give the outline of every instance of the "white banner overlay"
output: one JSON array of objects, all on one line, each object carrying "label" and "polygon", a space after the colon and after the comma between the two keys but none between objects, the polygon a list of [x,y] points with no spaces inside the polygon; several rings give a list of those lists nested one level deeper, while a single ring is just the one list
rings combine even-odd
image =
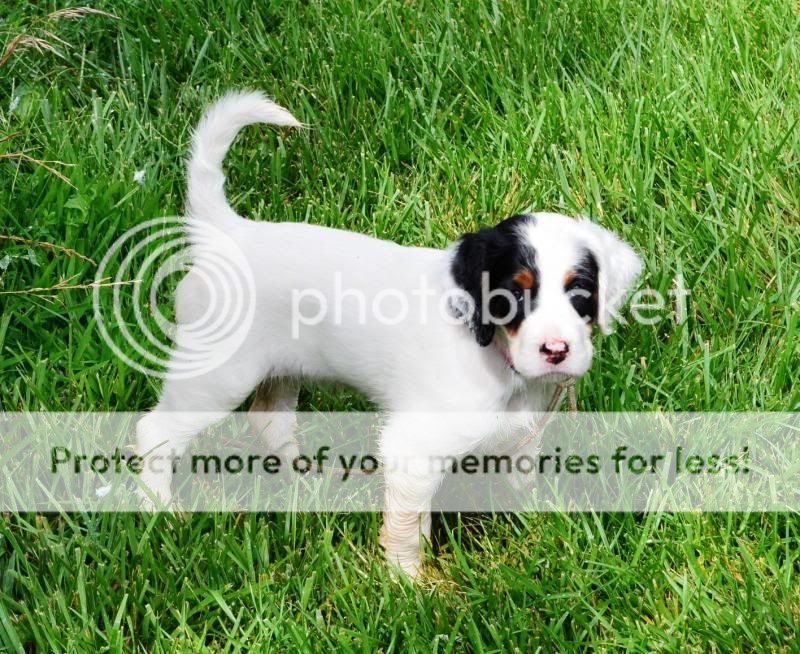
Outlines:
[{"label": "white banner overlay", "polygon": [[[394,472],[443,478],[431,507],[433,511],[635,511],[800,511],[800,421],[794,413],[553,413],[541,434],[520,448],[519,432],[503,441],[479,444],[473,451],[434,456],[410,455],[385,461],[380,454],[380,430],[387,416],[376,413],[298,413],[296,433],[300,454],[289,456],[268,452],[244,412],[233,414],[196,438],[180,458],[165,451],[146,460],[134,453],[135,427],[141,413],[0,413],[0,510],[16,512],[102,511],[143,511],[138,473],[144,465],[170,466],[174,470],[172,502],[155,510],[190,511],[253,511],[308,512],[381,511],[385,476]],[[408,425],[469,424],[489,420],[498,425],[521,424],[520,414],[474,415],[440,413],[412,415]],[[409,443],[436,439],[436,433],[409,433]],[[271,418],[262,413],[258,425]]]}]

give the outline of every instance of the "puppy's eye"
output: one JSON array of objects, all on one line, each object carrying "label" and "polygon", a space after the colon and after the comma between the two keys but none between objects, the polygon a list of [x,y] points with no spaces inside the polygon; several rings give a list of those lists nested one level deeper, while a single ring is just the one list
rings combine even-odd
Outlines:
[{"label": "puppy's eye", "polygon": [[524,293],[522,289],[514,287],[511,291],[511,292],[513,296],[517,301],[521,301],[524,297]]},{"label": "puppy's eye", "polygon": [[566,290],[569,294],[583,296],[593,295],[596,291],[596,285],[590,280],[577,278],[570,283]]},{"label": "puppy's eye", "polygon": [[567,295],[574,309],[580,317],[588,321],[595,319],[597,311],[597,299],[596,294],[587,288],[583,288],[576,285],[567,290]]}]

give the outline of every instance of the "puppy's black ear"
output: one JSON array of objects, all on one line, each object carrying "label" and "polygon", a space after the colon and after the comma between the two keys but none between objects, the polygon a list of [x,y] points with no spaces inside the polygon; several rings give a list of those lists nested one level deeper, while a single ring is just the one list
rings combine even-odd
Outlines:
[{"label": "puppy's black ear", "polygon": [[482,279],[485,273],[488,279],[491,254],[490,250],[494,249],[494,241],[497,237],[494,229],[484,229],[477,233],[467,234],[462,237],[456,246],[455,254],[451,266],[451,273],[457,285],[472,298],[471,307],[457,307],[458,311],[468,318],[470,326],[479,345],[485,347],[494,339],[495,327],[489,315],[484,315]]}]

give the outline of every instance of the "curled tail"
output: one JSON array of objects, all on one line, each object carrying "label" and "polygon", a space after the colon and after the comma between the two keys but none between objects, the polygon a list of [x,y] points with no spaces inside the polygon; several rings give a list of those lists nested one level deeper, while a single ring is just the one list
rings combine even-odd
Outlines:
[{"label": "curled tail", "polygon": [[303,126],[287,110],[274,103],[259,92],[234,92],[224,96],[208,109],[194,132],[192,148],[188,166],[187,215],[194,220],[206,221],[221,227],[239,218],[228,203],[224,193],[224,177],[222,162],[229,148],[240,129],[249,124],[260,123],[297,127]]}]

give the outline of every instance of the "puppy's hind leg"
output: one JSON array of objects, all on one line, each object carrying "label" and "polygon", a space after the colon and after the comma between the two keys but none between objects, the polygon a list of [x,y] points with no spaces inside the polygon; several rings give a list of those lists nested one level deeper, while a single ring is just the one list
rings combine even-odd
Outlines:
[{"label": "puppy's hind leg", "polygon": [[154,409],[138,421],[136,452],[144,460],[140,479],[154,495],[165,503],[171,499],[172,462],[183,454],[192,440],[199,432],[224,418],[241,404],[263,376],[263,369],[254,366],[251,360],[237,356],[213,370],[194,377],[186,378],[172,377],[165,381],[158,403]]},{"label": "puppy's hind leg", "polygon": [[296,410],[300,385],[299,380],[292,378],[272,378],[263,381],[257,388],[254,400],[249,410],[248,417],[252,430],[263,440],[270,454],[275,454],[289,462],[299,455],[299,447],[295,435],[296,425]]}]

